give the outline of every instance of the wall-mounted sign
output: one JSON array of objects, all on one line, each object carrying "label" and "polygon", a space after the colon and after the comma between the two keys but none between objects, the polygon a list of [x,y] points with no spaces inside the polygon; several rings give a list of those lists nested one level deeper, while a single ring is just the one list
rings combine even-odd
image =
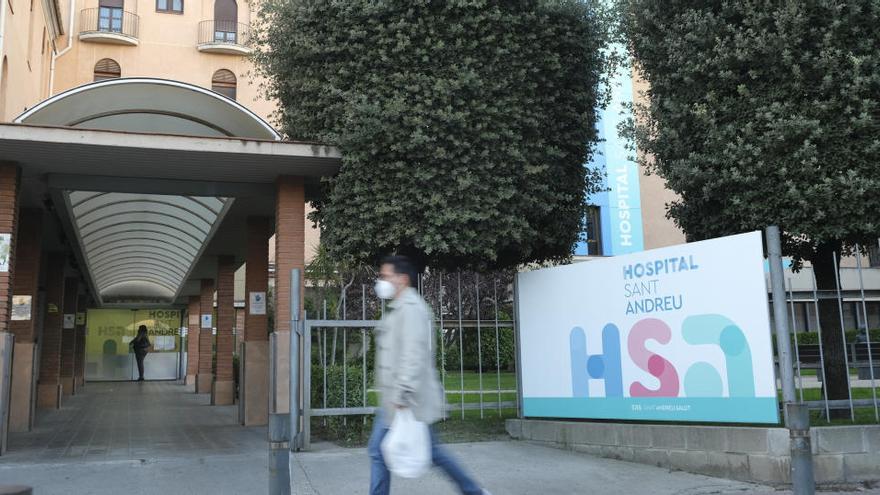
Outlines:
[{"label": "wall-mounted sign", "polygon": [[520,318],[523,409],[525,417],[773,423],[779,419],[760,231],[751,233],[522,273],[518,277],[518,309]]},{"label": "wall-mounted sign", "polygon": [[204,314],[202,315],[201,316],[201,328],[204,329],[210,329],[213,327],[212,320],[212,315],[210,314]]},{"label": "wall-mounted sign", "polygon": [[252,315],[266,315],[266,292],[250,292],[249,305],[249,313]]},{"label": "wall-mounted sign", "polygon": [[76,316],[76,325],[81,326],[86,324],[86,313],[77,313]]},{"label": "wall-mounted sign", "polygon": [[55,314],[59,313],[59,309],[57,305],[53,303],[48,303],[47,306],[47,312],[51,314]]},{"label": "wall-mounted sign", "polygon": [[74,329],[76,322],[76,314],[63,314],[63,329]]},{"label": "wall-mounted sign", "polygon": [[31,320],[32,316],[32,296],[28,295],[23,295],[15,296],[14,294],[12,301],[12,307],[11,320],[16,321],[24,321]]},{"label": "wall-mounted sign", "polygon": [[197,326],[200,324],[199,319],[199,315],[197,314],[190,314],[188,319],[189,325],[193,326]]},{"label": "wall-mounted sign", "polygon": [[0,233],[0,272],[9,272],[9,265],[11,249],[11,234],[7,233]]}]

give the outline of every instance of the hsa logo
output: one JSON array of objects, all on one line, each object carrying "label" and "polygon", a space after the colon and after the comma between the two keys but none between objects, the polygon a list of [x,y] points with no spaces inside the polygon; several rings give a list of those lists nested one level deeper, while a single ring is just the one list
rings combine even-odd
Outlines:
[{"label": "hsa logo", "polygon": [[[750,348],[743,331],[734,323],[723,315],[707,314],[687,317],[682,324],[682,338],[692,346],[712,345],[719,347],[725,357],[727,385],[730,397],[755,397],[754,375]],[[616,325],[608,323],[601,332],[602,354],[589,354],[585,331],[580,327],[574,327],[570,333],[572,393],[574,397],[589,397],[589,380],[604,380],[605,397],[624,397],[620,331]],[[652,340],[665,345],[671,341],[672,331],[664,321],[654,318],[645,318],[633,325],[627,340],[627,354],[634,364],[658,379],[661,385],[655,389],[651,389],[636,380],[629,385],[629,397],[679,397],[681,384],[679,370],[666,358],[647,349],[646,342]],[[717,369],[708,362],[696,362],[686,370],[683,381],[685,397],[722,397],[723,391],[721,375]]]}]

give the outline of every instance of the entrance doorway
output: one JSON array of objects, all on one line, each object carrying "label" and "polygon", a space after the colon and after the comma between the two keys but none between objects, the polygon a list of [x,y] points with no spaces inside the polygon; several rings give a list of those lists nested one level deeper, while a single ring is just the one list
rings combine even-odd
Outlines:
[{"label": "entrance doorway", "polygon": [[129,346],[136,333],[141,324],[147,327],[151,348],[145,360],[145,380],[176,380],[182,378],[180,374],[183,358],[181,340],[181,311],[174,309],[129,310],[125,309],[92,309],[87,312],[86,355],[86,365],[85,372],[87,381],[111,381],[134,380],[138,377],[134,354]]}]

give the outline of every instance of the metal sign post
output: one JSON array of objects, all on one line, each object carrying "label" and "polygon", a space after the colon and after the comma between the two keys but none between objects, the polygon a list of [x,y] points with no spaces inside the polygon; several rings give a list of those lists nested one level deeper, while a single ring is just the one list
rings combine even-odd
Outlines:
[{"label": "metal sign post", "polygon": [[789,333],[788,314],[786,310],[786,302],[780,231],[778,226],[768,226],[766,230],[766,240],[770,269],[772,297],[779,368],[783,394],[785,426],[790,429],[790,443],[791,465],[790,473],[795,495],[811,495],[815,493],[815,488],[809,432],[809,413],[806,405],[797,403],[796,396],[791,344]]}]

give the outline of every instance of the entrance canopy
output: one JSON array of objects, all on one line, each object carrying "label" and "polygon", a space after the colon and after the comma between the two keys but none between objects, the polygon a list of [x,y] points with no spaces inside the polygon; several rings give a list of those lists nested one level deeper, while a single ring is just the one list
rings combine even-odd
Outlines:
[{"label": "entrance canopy", "polygon": [[22,168],[21,208],[53,207],[66,234],[57,238],[55,248],[69,244],[99,306],[134,306],[180,304],[185,296],[199,294],[199,279],[215,277],[218,255],[235,256],[238,263],[244,262],[247,217],[273,217],[275,213],[275,182],[279,176],[302,176],[315,185],[321,176],[336,173],[341,160],[337,149],[321,144],[284,141],[272,127],[235,101],[202,88],[174,81],[135,78],[108,80],[76,88],[46,100],[18,117],[13,124],[0,125],[0,157],[18,164]]}]

